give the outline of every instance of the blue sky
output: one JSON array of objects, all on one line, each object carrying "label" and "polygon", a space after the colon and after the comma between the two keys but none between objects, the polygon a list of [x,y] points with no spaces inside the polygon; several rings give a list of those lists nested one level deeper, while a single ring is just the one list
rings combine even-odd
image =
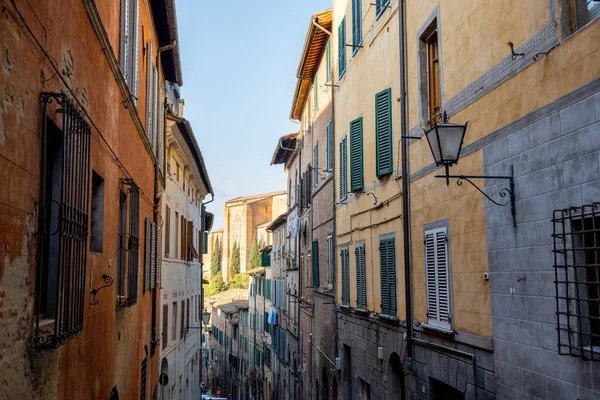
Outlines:
[{"label": "blue sky", "polygon": [[208,168],[216,199],[207,208],[216,215],[213,230],[223,227],[223,202],[234,197],[286,189],[286,181],[283,166],[269,166],[278,137],[298,130],[298,125],[288,121],[296,79],[295,75],[311,15],[331,7],[331,0],[288,0],[284,1],[266,0],[176,0],[184,85],[182,89],[182,96],[185,100],[184,118],[190,120]]}]

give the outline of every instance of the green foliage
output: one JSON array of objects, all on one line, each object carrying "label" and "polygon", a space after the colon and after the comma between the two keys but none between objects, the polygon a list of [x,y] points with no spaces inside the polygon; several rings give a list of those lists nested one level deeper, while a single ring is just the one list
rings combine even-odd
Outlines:
[{"label": "green foliage", "polygon": [[251,270],[257,268],[261,266],[261,258],[259,250],[259,245],[256,237],[254,237],[250,254],[249,269]]},{"label": "green foliage", "polygon": [[236,274],[236,275],[232,277],[229,288],[232,288],[247,289],[249,285],[249,276],[246,274]]},{"label": "green foliage", "polygon": [[232,279],[237,275],[240,273],[240,257],[238,244],[235,240],[232,247],[230,263],[230,276]]},{"label": "green foliage", "polygon": [[204,286],[205,293],[205,297],[209,297],[228,289],[228,285],[223,281],[222,275],[219,273],[212,276],[209,284]]},{"label": "green foliage", "polygon": [[219,240],[217,236],[215,243],[215,244],[211,258],[211,276],[220,275],[221,267],[221,248]]}]

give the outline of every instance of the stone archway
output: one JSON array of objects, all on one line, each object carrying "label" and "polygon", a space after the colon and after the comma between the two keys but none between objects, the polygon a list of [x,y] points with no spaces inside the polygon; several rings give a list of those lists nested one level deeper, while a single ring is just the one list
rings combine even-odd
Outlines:
[{"label": "stone archway", "polygon": [[[169,395],[168,387],[169,373],[169,366],[167,358],[163,358],[161,362],[159,382],[160,386],[159,392],[160,394],[160,399],[168,399]],[[162,381],[163,373],[167,378],[167,382],[164,382],[164,386],[163,383],[163,379]]]},{"label": "stone archway", "polygon": [[400,358],[396,352],[391,354],[388,365],[388,375],[390,380],[389,391],[389,399],[396,400],[401,400],[403,395],[404,389],[404,382],[403,367]]},{"label": "stone archway", "polygon": [[331,399],[334,400],[338,400],[338,386],[336,377],[334,375],[332,386],[331,395]]},{"label": "stone archway", "polygon": [[323,400],[327,400],[330,398],[329,393],[329,382],[326,368],[324,366],[322,370],[321,383],[321,388],[322,390],[321,397]]}]

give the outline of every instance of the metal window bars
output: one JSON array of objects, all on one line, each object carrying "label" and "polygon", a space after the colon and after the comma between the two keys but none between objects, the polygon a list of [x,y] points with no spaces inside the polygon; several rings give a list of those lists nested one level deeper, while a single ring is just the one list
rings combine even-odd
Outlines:
[{"label": "metal window bars", "polygon": [[84,115],[64,93],[43,92],[39,95],[43,110],[42,121],[42,133],[38,235],[36,297],[33,344],[36,349],[58,347],[82,331],[86,298],[85,282],[86,272],[90,179],[90,149],[91,129]]},{"label": "metal window bars", "polygon": [[121,188],[121,230],[119,235],[118,280],[118,296],[117,307],[129,307],[135,304],[137,300],[138,284],[139,234],[139,188],[132,179],[126,178],[122,178],[120,182]]},{"label": "metal window bars", "polygon": [[555,278],[558,345],[559,354],[581,358],[585,360],[600,361],[600,203],[596,202],[592,204],[560,210],[555,210],[553,216],[553,246]]}]

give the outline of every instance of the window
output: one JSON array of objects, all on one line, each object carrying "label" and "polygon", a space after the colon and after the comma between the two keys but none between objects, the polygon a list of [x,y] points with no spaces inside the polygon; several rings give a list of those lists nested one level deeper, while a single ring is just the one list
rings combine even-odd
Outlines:
[{"label": "window", "polygon": [[147,349],[145,349],[146,354],[142,361],[141,366],[141,378],[140,399],[142,400],[146,400],[147,384]]},{"label": "window", "polygon": [[367,310],[366,281],[366,270],[365,247],[365,243],[361,243],[356,245],[355,251],[356,265],[356,275],[357,305],[357,309]]},{"label": "window", "polygon": [[162,332],[162,349],[164,349],[167,347],[168,339],[168,317],[169,319],[168,313],[169,309],[168,304],[164,304],[163,307],[163,312],[162,325],[163,323]]},{"label": "window", "polygon": [[596,0],[562,0],[561,14],[562,28],[564,31],[563,38],[573,33],[600,16],[600,3]]},{"label": "window", "polygon": [[312,244],[312,286],[317,289],[320,285],[319,284],[319,242],[317,241],[313,241]]},{"label": "window", "polygon": [[338,78],[340,78],[344,75],[346,68],[346,18],[344,17],[341,22],[338,28]]},{"label": "window", "polygon": [[99,253],[103,253],[103,232],[104,210],[104,179],[94,171],[92,173],[92,199],[91,222],[90,247],[90,251]]},{"label": "window", "polygon": [[391,93],[391,89],[389,88],[375,95],[376,121],[375,125],[376,147],[376,172],[379,177],[393,172],[392,126]]},{"label": "window", "polygon": [[313,149],[313,185],[315,188],[318,184],[319,177],[318,162],[318,144],[316,144]]},{"label": "window", "polygon": [[429,118],[434,119],[441,112],[441,107],[440,73],[437,30],[434,30],[426,40],[427,45],[428,63],[428,83],[429,105]]},{"label": "window", "polygon": [[179,241],[179,228],[178,230],[179,222],[179,215],[177,211],[175,213],[175,251],[173,255],[176,259],[178,255]]},{"label": "window", "polygon": [[347,173],[348,175],[347,156],[347,135],[344,135],[340,142],[340,187],[339,191],[340,201],[347,199],[348,190]]},{"label": "window", "polygon": [[381,302],[382,314],[391,316],[395,316],[397,308],[396,293],[395,255],[395,237],[382,237],[380,240],[380,263],[381,285]]},{"label": "window", "polygon": [[350,177],[351,191],[359,191],[364,188],[363,167],[363,121],[361,116],[350,123]]},{"label": "window", "polygon": [[180,323],[181,321],[180,330],[180,339],[182,339],[184,338],[185,326],[185,314],[186,316],[185,300],[182,300],[181,303],[181,314]]},{"label": "window", "polygon": [[180,181],[180,167],[178,163],[176,161],[176,178],[178,184]]},{"label": "window", "polygon": [[380,16],[386,9],[389,4],[389,1],[391,0],[376,0],[376,11],[375,15],[377,20]]},{"label": "window", "polygon": [[165,257],[169,257],[170,255],[171,232],[171,210],[169,206],[167,204],[166,208],[165,225]]},{"label": "window", "polygon": [[318,110],[318,73],[315,73],[315,75],[313,85],[313,114],[316,114]]},{"label": "window", "polygon": [[352,26],[353,42],[352,40],[353,48],[353,56],[357,53],[361,46],[362,40],[362,11],[361,6],[362,0],[352,0]]},{"label": "window", "polygon": [[140,39],[139,34],[140,26],[140,7],[139,0],[121,0],[121,22],[120,55],[120,65],[125,81],[129,88],[135,104],[137,105],[138,91],[138,83],[139,45]]},{"label": "window", "polygon": [[333,122],[331,119],[326,126],[326,169],[328,174],[333,172]]},{"label": "window", "polygon": [[349,263],[349,247],[345,247],[341,249],[341,270],[342,290],[341,295],[342,301],[342,305],[349,306],[350,302],[350,286]]},{"label": "window", "polygon": [[181,214],[180,219],[181,219],[180,224],[181,235],[180,246],[180,256],[181,260],[186,260],[187,258],[187,251],[186,253],[187,245],[187,236],[186,238],[187,230],[187,225],[185,217]]},{"label": "window", "polygon": [[328,40],[325,51],[326,63],[326,83],[330,83],[332,79],[331,57],[331,40]]},{"label": "window", "polygon": [[[38,255],[36,318],[36,345],[42,347],[57,347],[82,330],[84,307],[80,307],[87,299],[86,285],[57,285],[56,282],[86,282],[87,239],[88,221],[86,217],[89,213],[90,139],[91,130],[84,115],[62,94],[42,93],[43,107],[43,144],[42,151],[45,156],[45,164],[41,166],[40,211],[43,216],[38,227],[40,245],[37,249]],[[63,131],[47,116],[49,112],[55,113],[57,107],[62,108]],[[54,319],[55,323],[50,332],[40,332],[38,321],[44,319]],[[61,249],[71,249],[67,254]],[[59,210],[67,210],[66,215]],[[77,129],[73,128],[77,122]]]},{"label": "window", "polygon": [[132,179],[121,178],[120,201],[120,218],[119,233],[118,266],[118,306],[127,307],[135,304],[137,300],[139,237],[139,189]]},{"label": "window", "polygon": [[156,261],[156,225],[148,216],[145,220],[145,253],[144,276],[144,291],[147,291],[155,287]]},{"label": "window", "polygon": [[177,301],[172,303],[173,307],[172,322],[172,327],[171,340],[176,340],[177,336],[177,325],[178,309],[178,305]]},{"label": "window", "polygon": [[361,383],[361,391],[362,395],[361,399],[366,400],[370,400],[371,398],[370,394],[371,394],[370,388],[370,384],[365,381],[361,379],[360,381]]},{"label": "window", "polygon": [[424,230],[424,236],[425,258],[427,306],[428,324],[434,326],[450,329],[450,311],[449,296],[450,298],[449,274],[448,239],[446,226],[434,229]]},{"label": "window", "polygon": [[333,273],[334,253],[333,236],[329,235],[327,238],[327,275],[328,289],[332,289],[333,287]]},{"label": "window", "polygon": [[556,291],[558,346],[559,354],[579,357],[585,360],[600,361],[600,204],[595,204],[561,210],[555,210],[553,214],[554,260],[556,283]]},{"label": "window", "polygon": [[186,302],[187,303],[186,310],[186,324],[185,328],[189,327],[190,325],[190,299],[187,299]]}]

